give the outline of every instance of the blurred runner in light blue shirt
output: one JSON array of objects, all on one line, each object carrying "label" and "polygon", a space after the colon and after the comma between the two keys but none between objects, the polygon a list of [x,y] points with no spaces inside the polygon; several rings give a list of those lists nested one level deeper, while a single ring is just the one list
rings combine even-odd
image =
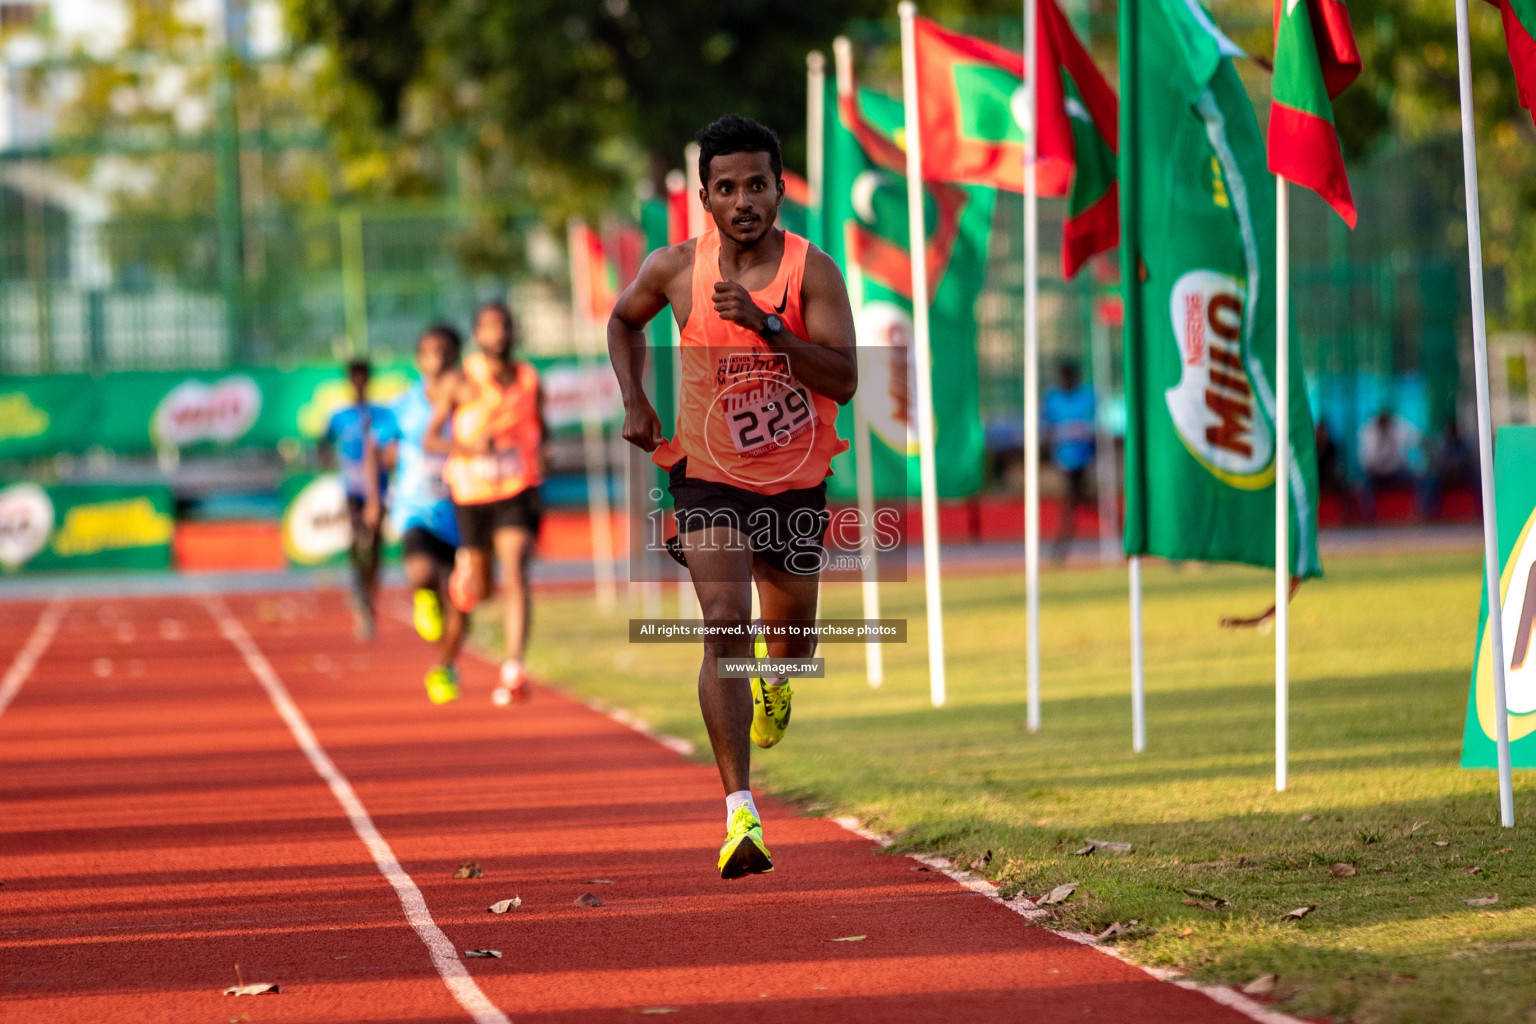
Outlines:
[{"label": "blurred runner in light blue shirt", "polygon": [[1045,436],[1054,464],[1063,474],[1066,486],[1053,552],[1056,562],[1064,561],[1075,532],[1075,521],[1078,505],[1088,501],[1088,470],[1095,456],[1095,428],[1096,396],[1091,386],[1081,381],[1079,366],[1074,360],[1064,360],[1058,365],[1058,386],[1048,389],[1044,399],[1043,416]]},{"label": "blurred runner in light blue shirt", "polygon": [[425,684],[429,699],[436,704],[457,699],[458,689],[455,662],[464,641],[466,618],[447,598],[448,581],[454,569],[460,537],[453,504],[442,474],[446,456],[426,451],[422,443],[431,421],[433,408],[458,375],[462,338],[453,327],[439,324],[428,328],[418,339],[415,357],[421,380],[398,399],[393,408],[401,433],[390,513],[391,521],[402,538],[404,567],[413,593],[413,624],[422,638],[437,646],[437,660],[426,673]]},{"label": "blurred runner in light blue shirt", "polygon": [[374,632],[374,613],[381,542],[380,528],[388,487],[388,473],[400,435],[394,413],[386,407],[369,402],[366,396],[372,368],[365,358],[347,363],[347,375],[354,392],[354,403],[334,412],[320,441],[322,451],[334,452],[345,488],[352,529],[352,544],[348,555],[354,572],[353,608],[356,634],[360,640],[370,640]]}]

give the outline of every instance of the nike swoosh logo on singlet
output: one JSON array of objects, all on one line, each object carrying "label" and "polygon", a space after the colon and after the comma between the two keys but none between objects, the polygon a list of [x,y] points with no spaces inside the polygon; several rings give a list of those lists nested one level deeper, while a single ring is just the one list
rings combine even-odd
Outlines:
[{"label": "nike swoosh logo on singlet", "polygon": [[775,313],[782,315],[787,307],[788,289],[788,285],[786,284],[784,295],[780,303],[776,306],[774,308]]}]

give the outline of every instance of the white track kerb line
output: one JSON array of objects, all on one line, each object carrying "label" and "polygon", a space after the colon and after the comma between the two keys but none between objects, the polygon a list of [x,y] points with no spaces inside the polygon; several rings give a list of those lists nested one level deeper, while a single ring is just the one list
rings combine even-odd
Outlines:
[{"label": "white track kerb line", "polygon": [[[1101,945],[1089,934],[1047,929],[1051,933],[1078,944],[1085,945],[1143,971],[1156,979],[1205,996],[1261,1024],[1307,1024],[1303,1020],[1270,1008],[1227,986],[1204,985],[1185,979],[1176,971],[1145,966],[1130,959],[1115,948]],[[942,873],[958,884],[1031,921],[1048,915],[1049,911],[1039,909],[1028,899],[1004,900],[994,882],[953,867],[947,859],[919,854],[907,854],[910,858],[935,871]],[[664,746],[686,756],[694,751],[694,745],[689,741],[657,732],[642,720],[621,710],[617,711],[595,702],[589,702],[588,706]],[[862,827],[856,818],[841,816],[827,819],[848,831],[884,847],[893,845],[892,838]]]},{"label": "white track kerb line", "polygon": [[205,599],[205,607],[216,622],[222,635],[238,650],[319,776],[326,782],[383,876],[396,891],[407,920],[426,946],[432,960],[450,993],[477,1024],[511,1024],[509,1017],[487,998],[468,972],[452,943],[433,920],[423,895],[409,874],[404,870],[349,783],[324,750],[275,671],[238,620],[219,596],[212,596]]},{"label": "white track kerb line", "polygon": [[0,681],[0,714],[4,713],[30,676],[39,660],[51,643],[64,616],[68,602],[57,597],[45,607],[29,637]]}]

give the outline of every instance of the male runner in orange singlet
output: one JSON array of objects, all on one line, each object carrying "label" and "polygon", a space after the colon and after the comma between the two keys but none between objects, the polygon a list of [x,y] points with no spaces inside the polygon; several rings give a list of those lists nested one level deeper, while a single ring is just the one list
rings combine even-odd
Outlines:
[{"label": "male runner in orange singlet", "polygon": [[464,358],[462,369],[442,390],[423,440],[425,449],[449,456],[443,472],[453,500],[460,534],[459,563],[449,583],[450,600],[466,615],[492,591],[492,559],[499,565],[504,607],[505,655],[493,701],[499,705],[528,698],[527,675],[523,662],[531,608],[527,574],[542,517],[541,485],[543,470],[542,446],[545,435],[538,373],[530,364],[514,359],[517,326],[507,306],[493,301],[478,309],[472,334],[478,350]]},{"label": "male runner in orange singlet", "polygon": [[[727,838],[717,864],[723,879],[773,870],[749,784],[750,741],[769,748],[782,737],[789,721],[791,691],[785,678],[719,678],[716,659],[748,657],[755,643],[740,631],[751,617],[751,586],[756,582],[763,619],[809,624],[815,622],[826,519],[825,497],[831,457],[848,448],[835,431],[836,407],[851,400],[857,384],[854,322],[843,278],[832,258],[774,224],[784,193],[779,142],[774,132],[746,118],[729,114],[699,132],[700,201],[718,229],[652,254],[618,301],[608,327],[609,350],[625,403],[624,437],[669,471],[679,530],[672,553],[687,565],[708,625],[735,632],[706,640],[698,687],[701,708],[727,798]],[[677,436],[668,441],[643,387],[646,324],[669,304],[680,328],[682,376]],[[811,639],[772,638],[767,651],[774,658],[811,656],[817,644]]]}]

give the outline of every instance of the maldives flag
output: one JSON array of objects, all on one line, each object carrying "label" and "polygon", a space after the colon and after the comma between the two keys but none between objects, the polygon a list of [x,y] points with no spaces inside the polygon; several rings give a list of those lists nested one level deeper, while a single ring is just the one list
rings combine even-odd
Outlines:
[{"label": "maldives flag", "polygon": [[1345,5],[1337,0],[1275,0],[1274,18],[1276,47],[1272,105],[1268,129],[1268,168],[1273,173],[1317,192],[1352,229],[1358,221],[1332,116],[1331,102],[1361,71],[1361,60]]},{"label": "maldives flag", "polygon": [[[928,19],[916,18],[914,24],[917,85],[925,180],[990,186],[1021,193],[1024,189],[1025,124],[1029,123],[1023,55],[974,37],[947,31]],[[1067,193],[1071,175],[1072,137],[1070,123],[1061,118],[1043,118],[1037,144],[1037,188],[1040,195],[1059,196]],[[1052,109],[1042,101],[1041,110]]]},{"label": "maldives flag", "polygon": [[1501,10],[1510,60],[1514,71],[1521,105],[1532,112],[1533,121],[1536,121],[1536,37],[1536,0],[1488,0]]},{"label": "maldives flag", "polygon": [[1039,92],[1038,106],[1042,140],[1056,138],[1061,129],[1047,126],[1069,124],[1071,147],[1067,158],[1072,179],[1063,231],[1062,256],[1064,277],[1071,278],[1090,257],[1118,246],[1120,234],[1116,156],[1118,152],[1118,105],[1116,97],[1054,0],[1038,0]]}]

